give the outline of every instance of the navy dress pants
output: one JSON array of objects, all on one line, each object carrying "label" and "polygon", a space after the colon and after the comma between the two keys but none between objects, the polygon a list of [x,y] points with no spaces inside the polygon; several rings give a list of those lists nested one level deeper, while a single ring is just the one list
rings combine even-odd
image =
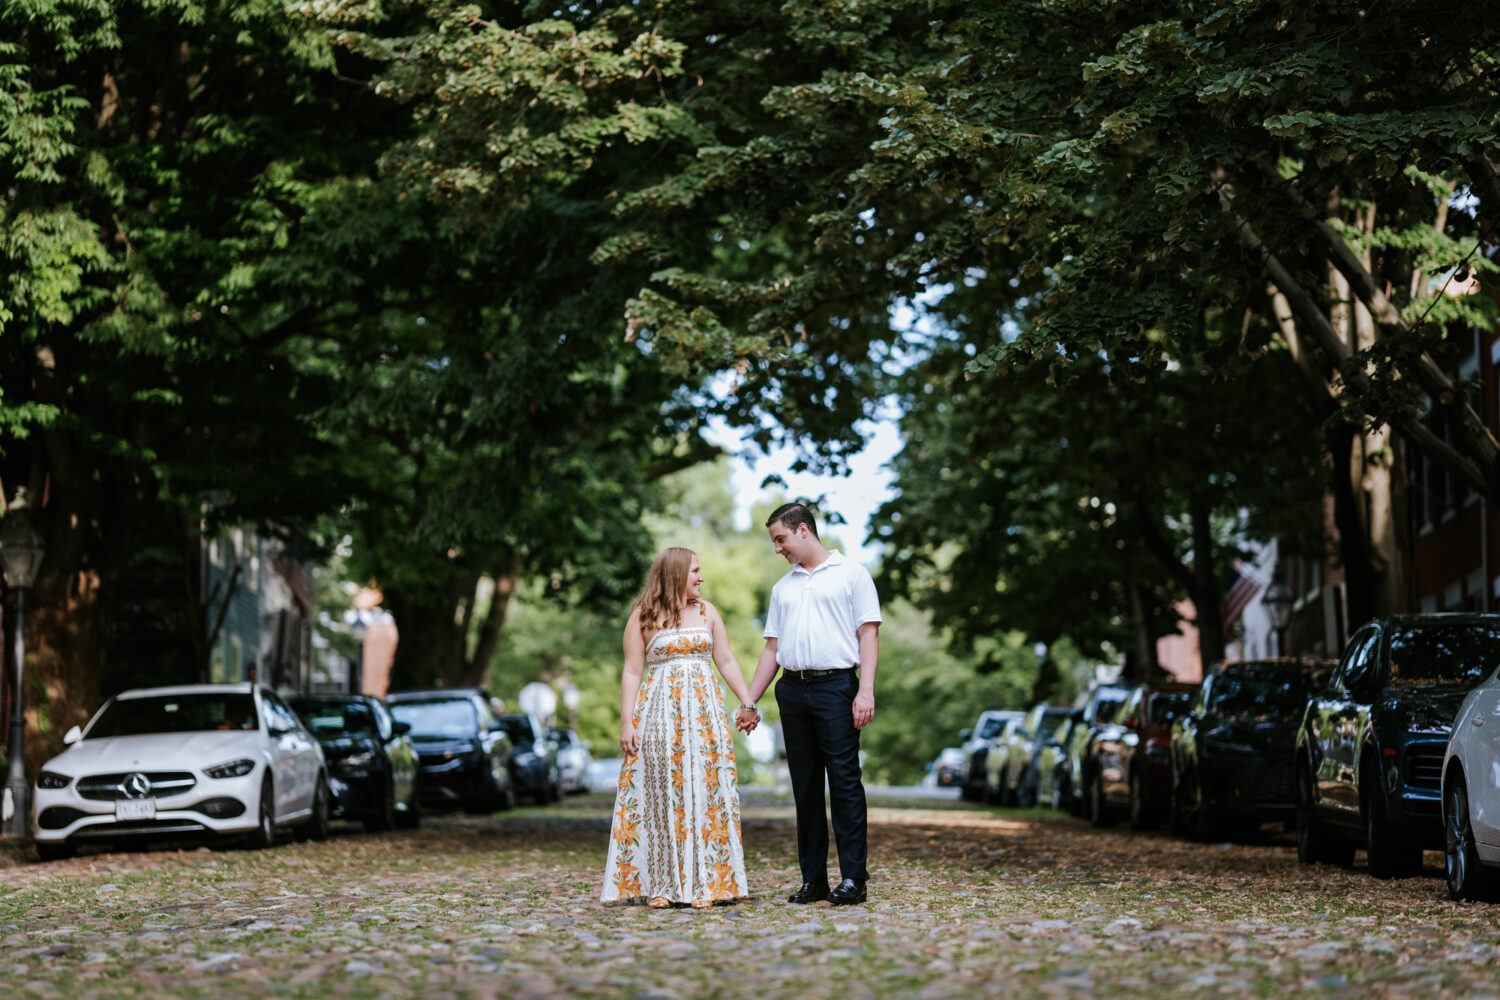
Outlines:
[{"label": "navy dress pants", "polygon": [[825,883],[828,875],[828,824],[825,812],[825,776],[831,804],[831,816],[842,878],[863,882],[867,880],[867,807],[859,756],[860,730],[853,724],[852,703],[859,687],[856,669],[802,679],[792,672],[783,672],[775,690],[796,810],[799,865],[804,882]]}]

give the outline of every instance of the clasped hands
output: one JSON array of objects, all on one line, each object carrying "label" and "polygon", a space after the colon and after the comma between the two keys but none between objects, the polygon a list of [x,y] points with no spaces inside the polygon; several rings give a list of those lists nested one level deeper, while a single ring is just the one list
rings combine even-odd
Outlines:
[{"label": "clasped hands", "polygon": [[754,731],[762,720],[759,712],[743,707],[734,712],[735,725],[741,731],[748,734]]}]

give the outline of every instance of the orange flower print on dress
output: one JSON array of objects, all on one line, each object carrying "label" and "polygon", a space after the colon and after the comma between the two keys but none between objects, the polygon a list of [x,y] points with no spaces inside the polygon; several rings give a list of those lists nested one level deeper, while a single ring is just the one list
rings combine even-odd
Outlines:
[{"label": "orange flower print on dress", "polygon": [[602,896],[605,902],[664,898],[677,903],[706,903],[739,899],[747,894],[740,826],[740,807],[731,727],[712,665],[712,635],[705,625],[660,630],[647,645],[645,671],[633,714],[641,748],[622,762]]}]

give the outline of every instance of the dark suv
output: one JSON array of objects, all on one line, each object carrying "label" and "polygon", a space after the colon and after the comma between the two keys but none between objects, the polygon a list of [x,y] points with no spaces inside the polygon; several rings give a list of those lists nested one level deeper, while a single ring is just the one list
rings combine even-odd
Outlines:
[{"label": "dark suv", "polygon": [[512,773],[517,789],[532,796],[539,805],[557,801],[562,798],[561,775],[556,745],[551,741],[545,728],[532,716],[524,714],[507,714],[499,717],[499,723],[505,727],[513,746]]},{"label": "dark suv", "polygon": [[1299,861],[1349,864],[1356,846],[1365,845],[1371,873],[1381,878],[1413,874],[1420,869],[1422,850],[1444,846],[1440,807],[1441,771],[1452,723],[1467,691],[1500,666],[1500,614],[1432,614],[1382,618],[1369,622],[1351,637],[1328,688],[1309,699],[1296,740],[1296,818]]},{"label": "dark suv", "polygon": [[431,806],[461,806],[471,813],[482,814],[515,806],[515,787],[511,770],[512,746],[504,726],[491,714],[489,694],[479,688],[456,688],[391,693],[385,700],[394,718],[411,726],[410,736],[420,759],[423,804]]},{"label": "dark suv", "polygon": [[1170,801],[1173,826],[1178,833],[1201,839],[1217,836],[1231,824],[1252,833],[1264,822],[1289,821],[1293,813],[1293,765],[1297,731],[1309,698],[1326,683],[1332,665],[1325,661],[1282,658],[1217,664],[1209,670],[1189,710],[1173,723],[1170,747]]}]

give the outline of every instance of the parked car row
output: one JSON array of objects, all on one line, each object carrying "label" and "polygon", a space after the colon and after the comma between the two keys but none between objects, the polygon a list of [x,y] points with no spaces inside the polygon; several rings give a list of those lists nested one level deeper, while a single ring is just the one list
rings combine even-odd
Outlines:
[{"label": "parked car row", "polygon": [[1426,614],[1377,618],[1354,632],[1337,663],[1288,658],[1217,664],[1198,686],[1170,683],[1135,686],[1096,684],[1076,708],[1037,705],[1027,713],[986,710],[964,738],[954,777],[966,798],[1010,805],[1049,803],[1104,827],[1125,817],[1139,830],[1167,821],[1182,836],[1212,838],[1278,821],[1295,830],[1299,861],[1349,865],[1357,849],[1365,849],[1371,875],[1394,878],[1418,873],[1424,849],[1443,849],[1450,896],[1474,900],[1500,891],[1500,614]]},{"label": "parked car row", "polygon": [[105,841],[128,847],[161,838],[237,839],[254,848],[270,847],[280,831],[289,830],[300,840],[325,840],[331,819],[359,821],[369,830],[418,827],[425,809],[458,807],[477,815],[512,808],[520,794],[541,804],[558,800],[565,791],[586,791],[590,746],[569,729],[547,730],[530,715],[493,714],[489,695],[480,688],[397,692],[383,700],[366,695],[318,694],[286,698],[257,683],[176,686],[126,691],[109,699],[84,727],[74,727],[63,737],[67,749],[44,765],[35,782],[32,817],[33,837],[43,861],[69,856],[83,843]]}]

